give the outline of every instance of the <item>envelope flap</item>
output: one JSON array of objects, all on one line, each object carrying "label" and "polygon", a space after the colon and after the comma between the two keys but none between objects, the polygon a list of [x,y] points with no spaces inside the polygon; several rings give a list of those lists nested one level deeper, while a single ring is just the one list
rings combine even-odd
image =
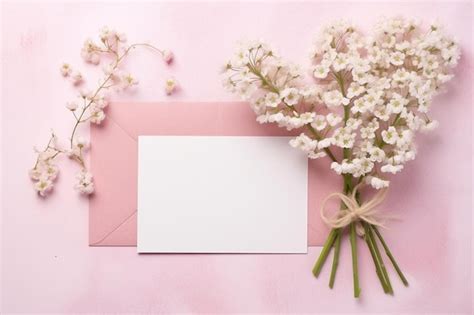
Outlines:
[{"label": "envelope flap", "polygon": [[269,124],[261,125],[255,122],[255,115],[246,102],[168,102],[142,103],[112,103],[108,111],[109,117],[131,136],[136,139],[141,135],[221,135],[225,136],[260,135],[288,135],[287,131]]},{"label": "envelope flap", "polygon": [[[136,211],[137,153],[137,143],[127,132],[110,118],[103,126],[91,128],[91,169],[94,176],[96,191],[90,198],[89,207],[89,241],[92,246],[106,245],[117,235],[123,235],[122,231],[133,219],[133,215]],[[121,245],[133,245],[136,241],[136,235],[133,233],[128,236],[129,240],[125,242],[120,242]]]}]

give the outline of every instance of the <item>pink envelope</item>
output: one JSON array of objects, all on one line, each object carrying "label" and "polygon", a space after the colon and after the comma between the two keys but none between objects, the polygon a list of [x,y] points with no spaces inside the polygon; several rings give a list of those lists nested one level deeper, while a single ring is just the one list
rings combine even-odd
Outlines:
[{"label": "pink envelope", "polygon": [[[189,135],[244,136],[283,136],[298,133],[291,133],[282,128],[269,124],[261,125],[255,121],[255,115],[245,102],[201,102],[197,103],[181,102],[169,102],[165,103],[114,103],[108,107],[107,118],[100,127],[91,126],[91,169],[94,175],[96,191],[90,199],[89,224],[89,246],[136,246],[137,236],[136,206],[137,202],[137,141],[139,135]],[[331,192],[340,190],[341,184],[336,176],[328,172],[329,159],[309,160],[308,193],[308,244],[313,246],[322,244],[328,232],[319,215],[319,206],[323,198]]]}]

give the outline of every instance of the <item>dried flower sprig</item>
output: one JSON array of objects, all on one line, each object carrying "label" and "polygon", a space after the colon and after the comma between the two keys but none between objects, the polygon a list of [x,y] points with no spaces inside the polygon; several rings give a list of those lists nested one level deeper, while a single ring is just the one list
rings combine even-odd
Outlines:
[{"label": "dried flower sprig", "polygon": [[[36,149],[37,157],[34,167],[30,170],[29,174],[34,183],[34,187],[40,196],[45,196],[52,191],[59,169],[55,161],[60,155],[66,155],[80,166],[80,171],[77,173],[75,187],[79,192],[88,195],[94,192],[93,177],[87,167],[84,154],[89,148],[89,143],[87,139],[77,135],[78,127],[83,124],[90,123],[99,125],[106,117],[105,113],[111,91],[121,91],[129,89],[137,85],[138,81],[134,76],[121,68],[123,62],[134,48],[143,47],[151,49],[159,53],[166,64],[170,64],[174,57],[172,52],[168,50],[162,50],[148,43],[137,43],[126,45],[126,35],[106,27],[101,30],[98,43],[88,38],[81,49],[81,56],[85,62],[98,66],[104,60],[102,69],[104,76],[100,79],[97,87],[93,90],[80,89],[78,98],[65,104],[66,108],[73,114],[75,121],[69,139],[69,144],[64,148],[58,144],[58,138],[53,131],[44,149],[40,151]],[[61,75],[70,80],[73,85],[78,88],[82,86],[85,80],[81,72],[74,69],[65,62],[60,68]],[[166,83],[165,93],[170,94],[176,89],[177,83],[173,78],[172,84]]]},{"label": "dried flower sprig", "polygon": [[[386,293],[393,292],[375,237],[379,240],[404,284],[408,283],[378,230],[382,220],[375,209],[383,200],[390,181],[383,175],[399,173],[403,168],[405,163],[415,158],[416,152],[414,141],[416,131],[430,131],[438,124],[428,116],[432,98],[439,92],[443,84],[452,78],[451,70],[458,62],[460,51],[455,41],[444,35],[438,25],[431,25],[428,30],[423,30],[417,23],[400,18],[382,19],[376,26],[374,37],[366,37],[352,25],[345,22],[337,22],[325,28],[312,50],[311,59],[314,64],[312,71],[315,85],[303,80],[303,74],[295,66],[284,61],[263,42],[255,42],[242,46],[235,56],[226,66],[224,84],[229,90],[249,101],[260,123],[275,123],[288,129],[304,128],[304,132],[290,141],[290,145],[306,152],[311,160],[327,156],[332,160],[331,169],[344,178],[343,194],[333,193],[328,197],[341,199],[341,210],[333,217],[327,218],[324,201],[321,210],[322,218],[332,229],[313,271],[317,277],[330,251],[334,247],[335,251],[330,280],[330,288],[334,285],[342,234],[348,226],[353,260],[354,284],[354,294],[357,298],[360,293],[357,265],[356,233],[363,236],[374,259],[377,274]],[[379,191],[369,202],[362,202],[359,190],[364,184]]]}]

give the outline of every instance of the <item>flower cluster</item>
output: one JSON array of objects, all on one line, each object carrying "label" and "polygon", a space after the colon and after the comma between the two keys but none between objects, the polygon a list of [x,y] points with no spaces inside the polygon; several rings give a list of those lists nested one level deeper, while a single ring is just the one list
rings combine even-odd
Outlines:
[{"label": "flower cluster", "polygon": [[[70,81],[72,85],[78,88],[78,96],[73,100],[66,103],[66,108],[72,113],[75,122],[67,146],[59,145],[57,137],[53,132],[44,150],[40,151],[36,149],[37,155],[36,163],[30,171],[30,177],[33,181],[35,190],[42,196],[46,196],[52,189],[59,170],[54,160],[63,153],[80,166],[74,187],[80,192],[87,195],[93,193],[94,189],[93,178],[87,167],[84,154],[89,149],[89,142],[84,137],[77,135],[79,125],[87,123],[99,125],[106,117],[106,108],[109,103],[109,98],[112,91],[118,92],[132,88],[138,84],[137,78],[122,69],[123,62],[132,50],[139,46],[149,48],[159,53],[166,64],[170,64],[174,57],[172,52],[168,50],[161,50],[147,43],[138,43],[127,45],[127,40],[124,34],[105,27],[101,31],[97,42],[90,39],[86,40],[81,50],[81,56],[85,62],[102,67],[103,77],[99,80],[97,88],[90,90],[83,87],[85,79],[81,72],[65,62],[60,68],[61,75]],[[166,79],[165,90],[168,95],[174,92],[177,87],[177,81],[173,79]]]},{"label": "flower cluster", "polygon": [[338,174],[351,177],[368,184],[377,189],[387,187],[389,183],[384,174],[395,174],[403,169],[405,163],[415,158],[416,152],[414,137],[417,131],[430,131],[438,125],[428,115],[433,97],[439,92],[442,85],[452,78],[451,70],[457,63],[461,52],[455,41],[444,35],[438,25],[432,25],[425,31],[417,23],[400,18],[390,18],[378,23],[373,37],[366,37],[352,25],[345,22],[339,22],[326,26],[311,50],[312,75],[315,80],[314,84],[304,80],[302,73],[296,66],[286,62],[264,43],[254,42],[242,46],[225,68],[224,86],[251,103],[260,123],[275,123],[288,129],[304,128],[304,132],[289,143],[293,146],[304,151],[313,159],[328,155],[332,160],[331,169]]}]

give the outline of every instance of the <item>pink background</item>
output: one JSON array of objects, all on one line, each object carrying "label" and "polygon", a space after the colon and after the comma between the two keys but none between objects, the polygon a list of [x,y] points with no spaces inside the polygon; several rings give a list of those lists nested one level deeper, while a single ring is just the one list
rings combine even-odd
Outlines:
[{"label": "pink background", "polygon": [[[370,2],[271,3],[81,4],[4,4],[1,17],[2,29],[2,213],[1,283],[2,313],[29,312],[63,313],[82,312],[212,312],[216,313],[243,312],[398,312],[471,312],[472,308],[472,77],[473,69],[472,32],[472,3],[467,1],[447,3]],[[149,40],[176,53],[176,62],[169,70],[150,51],[136,51],[127,66],[143,83],[134,95],[120,95],[119,100],[150,101],[178,100],[187,101],[223,101],[236,99],[221,88],[218,70],[234,50],[236,41],[243,38],[264,38],[279,48],[282,54],[296,62],[307,64],[307,51],[314,35],[322,23],[338,17],[351,17],[354,22],[368,27],[379,15],[404,14],[428,20],[438,18],[446,27],[448,32],[457,36],[463,49],[463,58],[448,92],[437,98],[433,115],[440,120],[441,127],[434,133],[419,138],[419,158],[394,180],[387,203],[404,220],[393,224],[384,234],[410,282],[410,288],[403,288],[391,269],[395,298],[382,294],[367,249],[359,241],[362,296],[358,301],[353,299],[349,248],[344,246],[334,291],[327,288],[329,268],[325,268],[320,279],[315,280],[310,272],[320,248],[310,248],[307,255],[137,255],[135,248],[88,248],[88,202],[71,189],[75,169],[66,160],[54,194],[46,202],[35,195],[26,174],[34,161],[31,145],[44,145],[50,126],[67,138],[73,117],[62,107],[73,95],[72,89],[63,81],[58,72],[60,62],[67,61],[84,69],[78,53],[84,38],[95,35],[100,27],[108,25],[126,32],[131,40]],[[168,99],[163,93],[162,83],[168,73],[180,79],[184,90]],[[85,73],[94,69],[85,66]],[[321,180],[329,175],[322,173]]]}]

